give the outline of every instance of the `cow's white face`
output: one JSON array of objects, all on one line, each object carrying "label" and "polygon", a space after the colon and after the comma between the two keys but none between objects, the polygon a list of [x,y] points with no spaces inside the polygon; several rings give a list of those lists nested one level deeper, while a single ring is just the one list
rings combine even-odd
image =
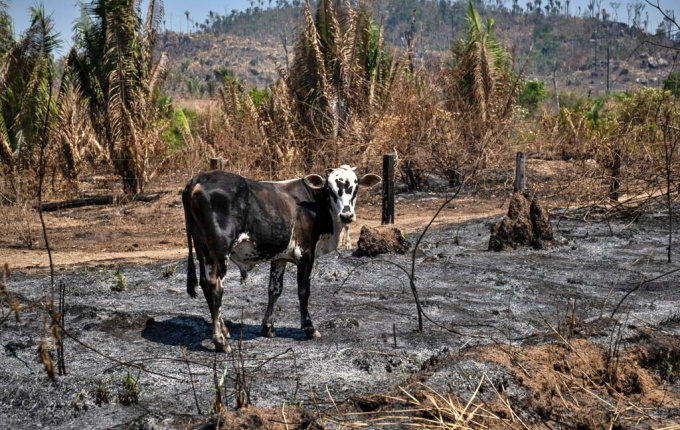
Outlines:
[{"label": "cow's white face", "polygon": [[359,179],[354,172],[357,167],[351,167],[347,165],[343,165],[338,168],[334,169],[328,173],[327,184],[329,192],[332,212],[342,224],[348,224],[352,222],[356,219],[355,210],[355,206],[357,195],[359,185],[366,186],[373,186],[381,181],[380,177],[372,174],[368,174]]}]

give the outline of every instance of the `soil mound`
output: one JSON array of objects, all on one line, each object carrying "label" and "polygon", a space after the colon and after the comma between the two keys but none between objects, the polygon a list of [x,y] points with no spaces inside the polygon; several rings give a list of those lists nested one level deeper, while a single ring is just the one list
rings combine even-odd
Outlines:
[{"label": "soil mound", "polygon": [[250,407],[234,411],[226,411],[212,418],[199,428],[213,428],[217,429],[246,430],[262,429],[273,430],[293,430],[297,429],[314,430],[323,428],[317,422],[317,418],[313,412],[305,408],[287,406],[284,405],[280,408],[258,408]]},{"label": "soil mound", "polygon": [[553,245],[553,233],[549,218],[549,214],[539,203],[537,198],[521,193],[514,193],[512,197],[506,217],[501,221],[492,225],[488,250],[498,251],[505,251],[517,249],[523,246],[530,246],[536,249],[544,249]]},{"label": "soil mound", "polygon": [[644,328],[641,336],[650,342],[650,346],[639,345],[618,349],[607,348],[582,338],[554,337],[552,343],[514,347],[502,344],[476,346],[448,356],[432,358],[424,363],[422,369],[384,395],[374,393],[350,399],[341,406],[350,424],[372,427],[379,423],[387,427],[408,423],[419,423],[424,427],[441,428],[463,424],[476,428],[540,428],[540,423],[558,422],[569,428],[595,429],[606,428],[651,428],[678,424],[678,394],[669,384],[673,383],[669,375],[645,365],[644,359],[660,351],[668,356],[678,348],[678,338]]},{"label": "soil mound", "polygon": [[360,237],[357,244],[357,248],[353,254],[358,257],[367,256],[372,257],[381,254],[390,253],[405,254],[411,246],[409,241],[405,239],[402,233],[398,228],[391,226],[382,226],[374,228],[363,226],[360,233]]}]

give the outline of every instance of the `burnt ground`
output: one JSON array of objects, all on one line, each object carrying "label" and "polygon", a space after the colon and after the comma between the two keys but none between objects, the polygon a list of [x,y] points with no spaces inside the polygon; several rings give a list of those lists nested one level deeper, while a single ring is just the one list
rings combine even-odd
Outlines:
[{"label": "burnt ground", "polygon": [[[238,418],[242,428],[317,422],[320,415],[331,429],[341,421],[367,422],[368,416],[350,414],[363,411],[395,411],[412,402],[397,385],[420,391],[412,398],[425,402],[430,391],[461,400],[462,408],[470,397],[482,403],[476,414],[491,411],[509,427],[547,423],[550,428],[594,428],[614,422],[620,428],[656,428],[680,424],[680,389],[674,345],[680,335],[680,272],[678,247],[674,238],[673,263],[667,263],[667,217],[662,210],[643,214],[636,222],[624,218],[592,223],[560,216],[560,210],[553,210],[552,221],[556,246],[540,251],[525,249],[502,253],[487,252],[491,224],[501,219],[500,215],[438,226],[427,234],[416,256],[416,285],[426,317],[419,333],[416,308],[406,272],[410,270],[411,254],[358,259],[345,250],[318,258],[313,272],[310,311],[322,338],[307,340],[300,329],[294,267],[289,266],[275,315],[276,339],[263,338],[258,334],[267,299],[268,264],[256,267],[243,285],[233,264],[227,276],[222,316],[229,321],[233,354],[214,353],[205,299],[190,299],[185,292],[186,257],[155,264],[83,267],[58,271],[56,281],[65,287],[65,353],[67,374],[50,382],[36,352],[44,332],[43,314],[38,307],[23,310],[18,323],[3,300],[0,330],[0,418],[3,428],[190,428],[208,419],[215,400],[215,384],[225,374],[221,399],[226,410],[235,408],[235,376],[243,376],[252,405],[266,409]],[[51,289],[46,274],[16,269],[7,281],[8,290],[28,306]],[[660,336],[672,345],[655,353],[646,347],[661,344]],[[284,410],[288,405],[303,405],[303,413]],[[113,291],[122,279],[126,283],[123,291]],[[136,391],[123,382],[137,380]],[[635,288],[613,315],[618,303]],[[389,393],[402,402],[375,393]],[[418,232],[405,229],[411,240]]]}]

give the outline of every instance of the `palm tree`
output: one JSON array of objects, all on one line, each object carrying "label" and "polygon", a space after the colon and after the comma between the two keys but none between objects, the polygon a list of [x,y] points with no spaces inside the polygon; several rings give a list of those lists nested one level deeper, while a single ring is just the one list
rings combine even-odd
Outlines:
[{"label": "palm tree", "polygon": [[145,22],[141,23],[140,0],[94,0],[86,9],[86,16],[76,25],[76,42],[67,57],[65,75],[66,79],[72,79],[81,96],[88,103],[90,117],[99,141],[108,151],[116,169],[123,179],[123,190],[127,193],[142,193],[147,177],[150,157],[159,141],[158,131],[155,127],[158,116],[157,102],[166,73],[167,58],[164,53],[158,60],[153,57],[157,31],[162,20],[162,1],[150,0]]},{"label": "palm tree", "polygon": [[21,168],[31,168],[35,166],[31,157],[36,146],[42,144],[43,132],[46,122],[55,109],[55,105],[50,96],[52,79],[55,69],[52,53],[58,48],[60,41],[54,31],[51,17],[46,16],[42,6],[30,8],[31,22],[29,27],[18,41],[13,40],[11,28],[11,20],[7,14],[7,3],[0,3],[0,77],[0,161],[7,165],[16,167],[18,161]]},{"label": "palm tree", "polygon": [[385,80],[389,66],[386,55],[382,51],[382,33],[373,25],[368,12],[362,9],[355,9],[348,5],[341,8],[334,5],[333,0],[320,0],[313,18],[308,1],[302,6],[306,24],[296,42],[294,59],[289,73],[281,73],[283,83],[294,103],[295,121],[303,133],[298,134],[300,140],[306,142],[301,148],[308,168],[312,166],[311,154],[315,144],[329,138],[345,137],[353,122],[365,117],[374,105],[379,84]]},{"label": "palm tree", "polygon": [[239,142],[245,147],[256,147],[260,157],[252,164],[276,176],[278,172],[299,168],[307,171],[315,167],[336,163],[341,157],[366,150],[378,113],[389,93],[388,83],[396,68],[389,55],[383,51],[382,26],[379,30],[373,23],[368,11],[332,0],[319,0],[315,14],[307,1],[303,6],[304,23],[295,43],[295,51],[290,68],[276,65],[281,78],[256,103],[250,96],[261,92],[246,92],[238,79],[226,71],[216,70],[216,76],[221,85],[216,96],[224,118],[227,140]]},{"label": "palm tree", "polygon": [[468,21],[469,27],[466,39],[454,45],[453,50],[454,57],[457,64],[453,72],[456,77],[456,87],[452,89],[454,93],[449,93],[449,102],[455,105],[454,109],[463,112],[469,112],[480,118],[483,124],[488,124],[491,119],[499,119],[508,115],[507,102],[513,89],[514,73],[503,49],[496,39],[494,32],[494,21],[490,18],[483,23],[478,13],[469,1],[468,6]]},{"label": "palm tree", "polygon": [[471,173],[462,174],[464,164],[458,160],[468,160],[473,171],[485,163],[488,156],[487,149],[492,141],[496,144],[505,138],[516,97],[518,80],[513,70],[511,62],[495,38],[493,20],[483,22],[471,3],[468,3],[468,30],[466,38],[456,42],[452,47],[453,65],[445,70],[443,86],[446,106],[456,118],[458,137],[453,145],[444,154],[454,154],[454,158],[442,158],[446,161],[444,173],[455,183]]}]

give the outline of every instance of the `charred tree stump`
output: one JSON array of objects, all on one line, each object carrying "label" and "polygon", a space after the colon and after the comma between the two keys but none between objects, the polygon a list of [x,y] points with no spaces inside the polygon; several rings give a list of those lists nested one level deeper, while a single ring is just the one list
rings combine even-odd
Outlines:
[{"label": "charred tree stump", "polygon": [[515,192],[523,193],[525,188],[525,154],[522,152],[517,152],[516,157],[516,165],[514,187]]},{"label": "charred tree stump", "polygon": [[213,170],[223,170],[223,159],[222,157],[219,157],[215,158],[211,158],[210,161],[210,169]]}]

